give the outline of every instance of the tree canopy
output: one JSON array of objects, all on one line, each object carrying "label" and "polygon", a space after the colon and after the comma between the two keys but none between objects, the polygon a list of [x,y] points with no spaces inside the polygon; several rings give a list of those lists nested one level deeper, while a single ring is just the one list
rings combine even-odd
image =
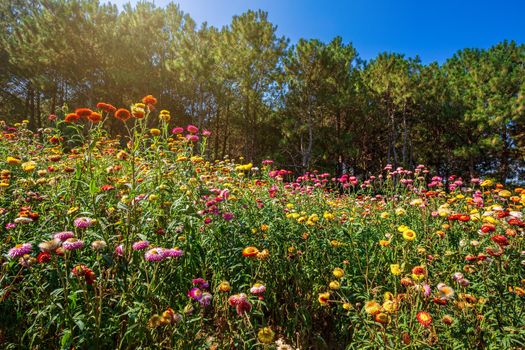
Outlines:
[{"label": "tree canopy", "polygon": [[[361,59],[353,46],[338,37],[327,43],[313,39],[301,39],[292,45],[287,38],[276,35],[276,28],[262,11],[249,11],[234,17],[229,25],[219,28],[197,24],[174,3],[162,8],[147,2],[124,6],[122,10],[111,4],[103,4],[96,0],[15,0],[0,3],[0,117],[10,123],[27,118],[33,131],[45,127],[50,114],[61,116],[65,106],[92,106],[101,100],[125,107],[145,94],[153,94],[172,112],[174,125],[194,124],[213,131],[210,143],[210,158],[244,156],[249,162],[270,158],[285,166],[302,170],[321,168],[339,172],[351,171],[358,175],[372,174],[387,164],[412,168],[422,162],[444,175],[490,175],[502,180],[515,179],[524,165],[525,147],[525,45],[506,40],[487,49],[462,49],[442,64],[423,64],[417,57],[409,58],[397,53],[382,53],[368,62]],[[112,132],[118,133],[119,124],[114,123]]]}]

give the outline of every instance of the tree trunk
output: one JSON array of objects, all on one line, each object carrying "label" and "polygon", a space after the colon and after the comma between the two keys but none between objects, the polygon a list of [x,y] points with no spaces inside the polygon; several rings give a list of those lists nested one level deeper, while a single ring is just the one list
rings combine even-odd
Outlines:
[{"label": "tree trunk", "polygon": [[338,108],[336,112],[336,140],[337,144],[336,151],[337,162],[338,164],[342,164],[343,160],[342,161],[343,155],[342,156],[341,138],[341,131],[342,127],[341,122],[341,112],[339,108]]},{"label": "tree trunk", "polygon": [[57,90],[58,90],[56,85],[55,85],[52,92],[52,96],[50,108],[49,114],[55,114],[56,105],[57,99]]},{"label": "tree trunk", "polygon": [[31,96],[31,91],[32,91],[30,82],[27,82],[26,88],[26,92],[25,109],[25,115],[30,116],[30,108],[31,102],[30,102],[32,97]]},{"label": "tree trunk", "polygon": [[213,156],[216,160],[218,157],[219,146],[220,128],[220,124],[221,126],[220,119],[220,108],[217,108],[216,119],[215,126],[215,130],[213,130],[214,135],[214,141]]},{"label": "tree trunk", "polygon": [[305,171],[310,167],[310,160],[312,157],[312,149],[314,141],[313,129],[313,125],[312,114],[311,110],[308,110],[307,119],[306,126],[307,124],[308,130],[308,143],[306,147],[306,149],[303,153],[303,162],[302,166]]},{"label": "tree trunk", "polygon": [[402,162],[403,166],[407,167],[407,127],[406,114],[404,110],[403,113],[403,137],[402,156]]},{"label": "tree trunk", "polygon": [[29,118],[29,127],[31,130],[35,130],[36,128],[35,115],[35,94],[34,90],[32,86],[31,87],[30,85],[28,95],[29,93],[29,114],[28,112]]},{"label": "tree trunk", "polygon": [[[246,136],[251,137],[255,131],[251,129],[250,105],[249,97],[247,96],[246,96],[245,107],[245,118],[247,119],[246,128],[248,132],[245,133]],[[245,139],[244,145],[243,146],[244,150],[243,152],[245,156],[250,157],[249,152],[250,139]]]},{"label": "tree trunk", "polygon": [[41,108],[41,93],[39,92],[37,92],[36,97],[36,107],[35,116],[36,128],[38,129],[42,127]]},{"label": "tree trunk", "polygon": [[507,129],[506,124],[503,128],[502,134],[503,142],[503,148],[501,152],[500,161],[500,177],[503,184],[505,184],[509,174],[509,170],[510,166],[509,162],[510,150],[507,134]]},{"label": "tree trunk", "polygon": [[229,135],[229,116],[230,102],[227,103],[225,114],[225,123],[224,134],[222,142],[222,146],[221,157],[222,159],[226,155],[227,147],[227,143]]},{"label": "tree trunk", "polygon": [[391,126],[390,135],[389,147],[388,156],[388,163],[391,164],[392,156],[393,158],[393,164],[394,168],[397,168],[398,162],[397,154],[396,149],[396,144],[395,146],[397,136],[396,135],[396,129],[394,112],[390,110],[389,115],[389,117]]}]

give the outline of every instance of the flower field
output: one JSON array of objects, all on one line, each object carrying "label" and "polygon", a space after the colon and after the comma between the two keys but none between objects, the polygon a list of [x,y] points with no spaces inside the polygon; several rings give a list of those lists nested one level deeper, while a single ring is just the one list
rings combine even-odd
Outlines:
[{"label": "flower field", "polygon": [[[147,95],[142,102],[119,110],[106,102],[51,118],[50,126],[33,135],[25,123],[4,126],[0,141],[0,261],[0,340],[2,348],[63,349],[165,348],[170,349],[262,349],[497,348],[525,348],[525,223],[524,219],[525,189],[506,187],[489,179],[440,178],[422,165],[410,171],[386,165],[382,173],[366,179],[315,172],[298,175],[267,160],[255,165],[240,159],[210,160],[205,149],[210,132],[191,125],[172,128],[177,119],[156,106],[156,98]],[[119,138],[109,137],[104,127],[108,121],[121,123],[125,131]]]}]

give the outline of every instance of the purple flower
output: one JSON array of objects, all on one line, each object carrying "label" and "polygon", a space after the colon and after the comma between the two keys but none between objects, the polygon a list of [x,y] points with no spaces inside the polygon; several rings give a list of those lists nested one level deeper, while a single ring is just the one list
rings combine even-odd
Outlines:
[{"label": "purple flower", "polygon": [[8,255],[10,258],[14,258],[22,256],[30,253],[32,248],[32,244],[30,243],[24,243],[22,244],[18,244],[14,247],[12,248],[8,251]]},{"label": "purple flower", "polygon": [[84,245],[84,241],[74,238],[68,238],[62,245],[65,250],[74,250],[81,249]]},{"label": "purple flower", "polygon": [[66,241],[67,239],[72,238],[74,237],[74,233],[70,231],[62,231],[64,232],[59,232],[54,235],[53,237],[58,240],[62,242]]},{"label": "purple flower", "polygon": [[93,225],[93,220],[87,217],[79,217],[74,220],[74,225],[79,228],[86,229],[84,228],[88,228]]},{"label": "purple flower", "polygon": [[205,307],[210,305],[213,298],[211,294],[207,292],[204,292],[202,295],[201,299],[199,301],[200,304]]},{"label": "purple flower", "polygon": [[8,230],[12,229],[16,227],[16,224],[14,223],[7,223],[5,226],[6,229]]},{"label": "purple flower", "polygon": [[139,250],[143,250],[145,249],[150,245],[149,241],[145,240],[141,241],[140,241],[133,243],[132,248],[132,249],[136,251]]},{"label": "purple flower", "polygon": [[151,262],[156,262],[160,261],[164,259],[164,249],[162,248],[152,248],[145,253],[145,257],[146,261]]},{"label": "purple flower", "polygon": [[203,293],[200,288],[195,287],[188,291],[187,295],[194,300],[199,300],[203,297]]}]

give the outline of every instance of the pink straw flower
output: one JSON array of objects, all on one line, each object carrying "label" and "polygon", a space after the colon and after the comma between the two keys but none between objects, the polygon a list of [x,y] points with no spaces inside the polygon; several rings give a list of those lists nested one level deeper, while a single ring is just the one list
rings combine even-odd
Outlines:
[{"label": "pink straw flower", "polygon": [[32,248],[32,244],[30,243],[24,243],[22,244],[18,244],[14,247],[12,248],[8,251],[8,255],[10,258],[14,258],[22,256],[30,253]]},{"label": "pink straw flower", "polygon": [[209,292],[204,292],[202,295],[201,299],[199,301],[200,304],[205,307],[210,305],[212,301],[213,297],[212,296]]},{"label": "pink straw flower", "polygon": [[195,134],[198,133],[199,129],[195,126],[190,124],[186,127],[187,131],[191,133],[191,134]]},{"label": "pink straw flower", "polygon": [[124,248],[123,244],[118,245],[115,249],[115,253],[119,256],[123,256],[124,254]]},{"label": "pink straw flower", "polygon": [[89,228],[93,223],[92,219],[91,219],[87,217],[80,217],[74,220],[74,224],[76,227],[84,229],[85,228]]},{"label": "pink straw flower", "polygon": [[256,283],[251,287],[250,292],[253,294],[258,295],[262,294],[266,291],[266,287],[262,284],[260,283]]},{"label": "pink straw flower", "polygon": [[152,248],[145,253],[145,257],[146,261],[151,262],[156,262],[160,261],[164,259],[164,249],[162,248]]},{"label": "pink straw flower", "polygon": [[53,237],[58,240],[62,242],[66,241],[67,239],[72,238],[74,237],[74,233],[71,231],[62,231],[64,232],[59,232],[54,235]]},{"label": "pink straw flower", "polygon": [[187,295],[194,300],[199,300],[202,298],[203,294],[203,293],[200,288],[194,287],[188,291]]},{"label": "pink straw flower", "polygon": [[145,249],[150,245],[149,241],[145,240],[141,241],[140,241],[133,243],[132,248],[132,249],[136,251],[139,250],[143,250]]},{"label": "pink straw flower", "polygon": [[182,256],[185,253],[180,249],[175,248],[171,248],[169,249],[164,249],[163,254],[165,258],[173,258]]},{"label": "pink straw flower", "polygon": [[227,221],[229,221],[233,219],[234,218],[234,214],[232,213],[227,212],[229,213],[224,213],[223,215],[223,219]]},{"label": "pink straw flower", "polygon": [[185,130],[181,127],[176,127],[172,129],[172,134],[182,134],[184,131]]},{"label": "pink straw flower", "polygon": [[63,243],[62,247],[66,250],[75,250],[80,249],[84,246],[84,242],[83,241],[76,238],[69,238]]},{"label": "pink straw flower", "polygon": [[186,139],[187,139],[192,142],[197,142],[199,140],[199,136],[191,134],[187,134],[189,135],[186,135]]}]

